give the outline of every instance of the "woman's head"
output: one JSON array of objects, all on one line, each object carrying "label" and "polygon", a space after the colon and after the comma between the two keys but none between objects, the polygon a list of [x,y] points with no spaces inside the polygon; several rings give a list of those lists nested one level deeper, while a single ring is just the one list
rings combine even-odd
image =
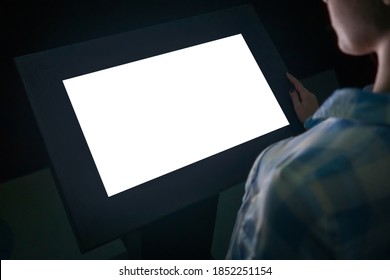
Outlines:
[{"label": "woman's head", "polygon": [[338,45],[343,52],[354,55],[362,55],[378,51],[378,48],[383,40],[389,40],[390,36],[390,0],[322,0],[327,4],[332,25],[338,37]]}]

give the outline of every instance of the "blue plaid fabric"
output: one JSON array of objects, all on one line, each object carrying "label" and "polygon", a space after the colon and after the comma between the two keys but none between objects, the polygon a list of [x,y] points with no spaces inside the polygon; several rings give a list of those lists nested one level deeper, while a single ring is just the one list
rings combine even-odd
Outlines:
[{"label": "blue plaid fabric", "polygon": [[270,146],[259,155],[248,177],[242,204],[238,214],[227,257],[233,259],[390,259],[390,94],[377,94],[357,89],[342,89],[337,91],[305,122],[306,132],[298,136],[287,139]]}]

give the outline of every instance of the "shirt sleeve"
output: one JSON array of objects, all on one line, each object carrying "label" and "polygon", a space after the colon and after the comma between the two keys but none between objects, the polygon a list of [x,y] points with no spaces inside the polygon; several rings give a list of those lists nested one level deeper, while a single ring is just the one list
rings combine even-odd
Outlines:
[{"label": "shirt sleeve", "polygon": [[[238,215],[227,258],[236,259],[327,259],[332,258],[332,253],[327,249],[326,242],[320,238],[321,234],[321,210],[316,209],[315,197],[304,184],[316,182],[305,182],[296,180],[299,176],[294,176],[295,169],[293,164],[274,170],[271,174],[257,174],[248,182],[246,195]],[[260,189],[259,184],[261,184],[261,190],[249,196],[251,189]],[[256,170],[261,171],[255,164]]]}]

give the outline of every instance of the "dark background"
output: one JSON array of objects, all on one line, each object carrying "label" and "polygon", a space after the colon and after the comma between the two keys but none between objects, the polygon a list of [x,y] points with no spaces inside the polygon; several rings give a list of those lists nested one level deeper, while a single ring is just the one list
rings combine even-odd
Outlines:
[{"label": "dark background", "polygon": [[190,16],[248,3],[253,5],[264,24],[291,73],[301,79],[329,69],[334,69],[340,86],[363,86],[372,82],[374,71],[374,63],[370,57],[352,57],[341,54],[338,50],[335,35],[330,25],[325,5],[322,1],[304,0],[256,0],[102,0],[59,0],[55,1],[41,0],[30,1],[24,0],[2,0],[0,14],[2,21],[1,31],[0,120],[0,183],[49,166],[48,157],[36,123],[26,96],[18,79],[18,75],[13,62],[14,57],[135,29]]}]

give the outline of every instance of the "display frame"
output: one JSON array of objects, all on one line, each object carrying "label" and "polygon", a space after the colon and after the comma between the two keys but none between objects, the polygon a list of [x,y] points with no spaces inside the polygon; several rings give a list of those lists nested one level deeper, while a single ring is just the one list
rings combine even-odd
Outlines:
[{"label": "display frame", "polygon": [[[288,94],[290,85],[286,78],[287,68],[252,6],[246,5],[187,18],[67,46],[18,57],[15,60],[20,76],[37,121],[51,161],[51,167],[81,251],[87,251],[95,248],[189,205],[215,195],[245,179],[256,157],[264,148],[278,140],[294,135],[302,129],[296,116]],[[238,34],[242,34],[288,120],[290,125],[155,179],[111,197],[108,197],[62,81],[66,79],[192,46],[231,36]]]}]

